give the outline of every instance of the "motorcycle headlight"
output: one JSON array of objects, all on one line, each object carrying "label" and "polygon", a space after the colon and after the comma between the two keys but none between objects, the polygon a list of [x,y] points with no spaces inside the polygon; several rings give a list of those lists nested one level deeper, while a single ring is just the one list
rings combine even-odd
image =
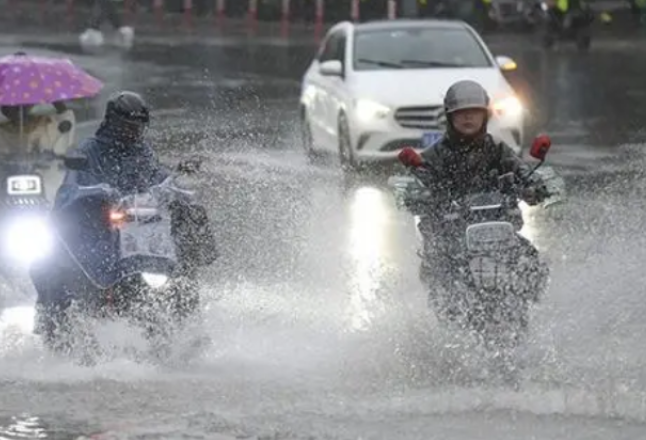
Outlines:
[{"label": "motorcycle headlight", "polygon": [[142,273],[142,278],[145,283],[151,288],[156,289],[163,287],[168,282],[169,278],[168,276],[164,274],[146,273]]},{"label": "motorcycle headlight", "polygon": [[22,263],[29,264],[50,254],[54,244],[54,238],[53,233],[46,219],[44,218],[19,218],[9,225],[5,233],[5,252],[9,257],[17,260]]},{"label": "motorcycle headlight", "polygon": [[524,110],[523,106],[519,99],[514,96],[511,96],[506,98],[501,99],[494,102],[492,107],[494,112],[497,116],[508,117],[517,117],[521,116]]},{"label": "motorcycle headlight", "polygon": [[368,122],[375,119],[381,119],[387,116],[390,112],[390,108],[382,104],[369,100],[361,99],[356,101],[355,106],[355,110],[357,118],[364,122]]}]

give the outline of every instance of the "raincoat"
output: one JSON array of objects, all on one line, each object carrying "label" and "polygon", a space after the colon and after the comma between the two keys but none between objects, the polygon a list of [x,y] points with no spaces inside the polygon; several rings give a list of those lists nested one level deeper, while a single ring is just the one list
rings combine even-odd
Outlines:
[{"label": "raincoat", "polygon": [[[513,172],[521,182],[529,182],[531,169],[514,152],[510,147],[503,142],[497,142],[487,133],[482,139],[466,145],[461,144],[452,138],[451,134],[447,134],[441,141],[423,151],[422,156],[426,162],[429,171],[425,182],[433,195],[433,202],[438,208],[454,200],[476,192],[488,191],[492,184],[497,184],[496,177],[509,172]],[[436,208],[430,211],[437,212]]]},{"label": "raincoat", "polygon": [[[142,192],[166,179],[171,173],[161,165],[151,147],[145,142],[124,146],[116,142],[109,127],[103,125],[93,137],[83,142],[73,154],[88,158],[88,170],[68,170],[56,196],[52,219],[65,246],[57,246],[52,257],[31,266],[30,275],[38,294],[37,305],[57,305],[64,308],[69,305],[68,291],[74,291],[74,287],[67,284],[71,276],[78,272],[78,266],[82,266],[84,275],[99,285],[107,285],[115,282],[119,272],[114,269],[119,263],[119,255],[114,252],[114,244],[111,239],[111,231],[106,228],[101,217],[103,199],[85,198],[80,204],[77,196],[79,187],[106,184],[122,193]],[[205,208],[193,203],[182,203],[173,208],[173,233],[177,239],[180,257],[190,272],[193,268],[210,264],[217,258],[214,238]]]},{"label": "raincoat", "polygon": [[[420,267],[420,278],[423,283],[436,282],[446,287],[451,285],[454,276],[450,254],[445,249],[453,249],[452,245],[456,233],[462,236],[463,230],[456,231],[442,226],[442,217],[447,211],[451,202],[471,194],[494,191],[498,188],[498,176],[511,172],[515,174],[518,180],[532,188],[540,187],[542,180],[536,175],[531,175],[531,169],[505,142],[498,142],[489,134],[485,134],[479,139],[469,143],[461,142],[450,128],[443,139],[422,152],[427,171],[422,179],[431,194],[431,200],[422,202],[423,206],[413,202],[412,210],[423,213],[418,228],[423,238],[422,261]],[[520,237],[521,242],[528,256],[538,259],[538,253],[528,240]],[[528,203],[533,204],[538,201],[538,195],[531,190],[523,195]],[[546,268],[541,265],[541,271]]]},{"label": "raincoat", "polygon": [[88,186],[104,183],[122,192],[135,192],[144,191],[151,186],[160,183],[169,176],[169,171],[162,166],[150,146],[144,141],[137,144],[125,146],[116,142],[108,127],[102,126],[93,137],[88,139],[79,146],[75,153],[88,158],[89,166],[89,171],[77,171],[71,170],[67,172],[57,194],[54,206],[54,211],[64,205],[72,195],[74,188],[78,186]]}]

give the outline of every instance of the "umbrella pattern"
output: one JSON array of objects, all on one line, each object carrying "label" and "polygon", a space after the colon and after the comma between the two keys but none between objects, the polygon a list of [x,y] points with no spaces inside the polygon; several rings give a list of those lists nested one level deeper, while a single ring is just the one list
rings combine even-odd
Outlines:
[{"label": "umbrella pattern", "polygon": [[0,105],[31,105],[91,97],[97,95],[103,86],[101,82],[73,64],[69,59],[58,59],[42,57],[33,57],[20,53],[0,58]]}]

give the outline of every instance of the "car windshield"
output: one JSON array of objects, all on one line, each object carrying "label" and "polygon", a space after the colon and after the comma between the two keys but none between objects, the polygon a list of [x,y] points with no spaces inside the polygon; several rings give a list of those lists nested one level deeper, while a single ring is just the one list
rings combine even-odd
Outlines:
[{"label": "car windshield", "polygon": [[370,30],[361,30],[356,32],[354,46],[354,70],[361,70],[444,68],[460,68],[491,67],[491,62],[480,43],[476,39],[469,30],[456,28],[414,27],[405,28]]}]

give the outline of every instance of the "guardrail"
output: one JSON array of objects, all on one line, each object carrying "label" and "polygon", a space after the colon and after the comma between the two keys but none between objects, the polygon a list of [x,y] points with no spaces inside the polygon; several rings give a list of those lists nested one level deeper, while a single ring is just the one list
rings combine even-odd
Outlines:
[{"label": "guardrail", "polygon": [[[278,34],[283,37],[288,37],[294,28],[306,26],[316,39],[320,38],[327,23],[332,23],[344,20],[361,21],[379,19],[396,19],[404,3],[416,0],[116,0],[124,23],[154,31],[171,28],[192,32],[197,28],[222,31],[242,30],[249,33],[255,33],[261,23],[270,22],[272,27],[271,34]],[[4,0],[0,0],[1,19],[7,26],[0,25],[0,32],[10,25],[19,26],[21,22],[67,29],[77,31],[86,26],[95,0]],[[418,14],[423,16],[431,12],[428,8],[433,0],[417,0]],[[614,1],[595,1],[592,5],[604,3],[603,9],[626,2]]]},{"label": "guardrail", "polygon": [[[212,20],[212,25],[223,28],[227,25],[227,21],[237,21],[244,20],[249,30],[253,31],[260,21],[279,22],[281,35],[287,36],[292,25],[296,23],[309,23],[320,32],[328,21],[352,20],[357,21],[380,18],[396,18],[400,2],[407,0],[121,0],[117,4],[125,23],[134,24],[143,21],[149,22],[161,28],[171,21],[176,23],[179,14],[181,26],[190,31],[197,21]],[[93,5],[93,0],[5,0],[7,4],[2,8],[7,16],[19,15],[24,19],[39,20],[44,24],[51,20],[57,20],[62,15],[67,26],[78,25],[83,16],[89,16]]]}]

